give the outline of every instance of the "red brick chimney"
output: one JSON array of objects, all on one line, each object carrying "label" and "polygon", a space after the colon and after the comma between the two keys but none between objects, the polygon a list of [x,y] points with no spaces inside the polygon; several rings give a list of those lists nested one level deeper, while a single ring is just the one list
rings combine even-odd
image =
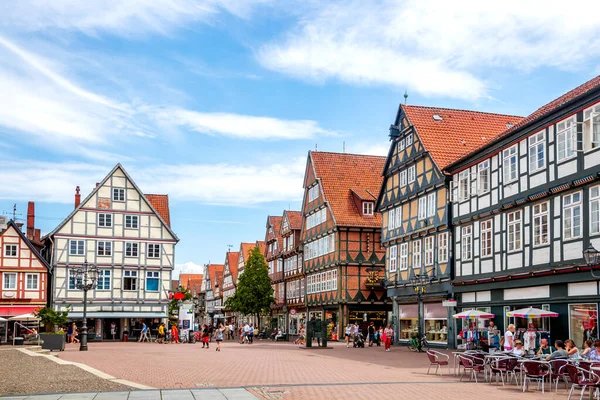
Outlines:
[{"label": "red brick chimney", "polygon": [[34,202],[30,201],[29,203],[28,201],[27,222],[26,235],[29,240],[33,240],[34,239],[35,231],[34,226],[35,228],[35,209]]},{"label": "red brick chimney", "polygon": [[81,201],[80,188],[79,186],[76,187],[75,202],[75,208],[77,208],[79,206]]}]

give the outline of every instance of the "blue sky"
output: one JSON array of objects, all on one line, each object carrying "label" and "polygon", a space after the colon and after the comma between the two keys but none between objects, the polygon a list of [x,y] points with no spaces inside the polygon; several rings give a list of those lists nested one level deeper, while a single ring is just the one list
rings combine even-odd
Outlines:
[{"label": "blue sky", "polygon": [[7,214],[15,202],[23,219],[28,199],[36,202],[37,226],[47,233],[71,211],[75,186],[80,185],[84,196],[120,161],[145,193],[166,193],[170,195],[172,227],[182,240],[177,247],[178,271],[196,271],[206,262],[223,262],[227,246],[263,238],[267,215],[301,207],[302,181],[308,149],[342,151],[344,141],[348,152],[386,155],[389,128],[406,89],[409,103],[523,115],[600,73],[600,23],[583,15],[598,15],[600,4],[575,0],[569,6],[581,12],[565,12],[561,2],[485,2],[403,1],[353,1],[187,0],[57,1],[41,6],[34,0],[0,4],[0,139],[0,213]]}]

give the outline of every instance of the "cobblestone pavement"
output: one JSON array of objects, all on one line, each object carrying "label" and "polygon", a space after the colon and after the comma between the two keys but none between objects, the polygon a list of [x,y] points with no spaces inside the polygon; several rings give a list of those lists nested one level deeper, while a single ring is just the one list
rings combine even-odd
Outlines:
[{"label": "cobblestone pavement", "polygon": [[[392,352],[386,352],[380,347],[358,349],[348,348],[342,343],[330,343],[331,349],[302,349],[292,344],[259,341],[252,345],[242,345],[232,342],[225,342],[221,352],[216,352],[213,345],[208,349],[202,349],[200,344],[161,345],[153,343],[91,343],[89,352],[78,352],[74,346],[60,354],[59,358],[83,363],[113,376],[156,388],[246,388],[259,398],[286,400],[320,398],[344,400],[372,396],[384,398],[439,399],[462,399],[469,398],[504,399],[517,396],[523,399],[538,399],[542,395],[533,387],[526,393],[522,393],[514,384],[505,386],[485,383],[459,382],[459,378],[445,372],[444,376],[427,375],[428,360],[425,354],[411,353],[406,347],[392,347]],[[547,391],[545,399],[565,399],[567,394],[563,385],[557,394]]]}]

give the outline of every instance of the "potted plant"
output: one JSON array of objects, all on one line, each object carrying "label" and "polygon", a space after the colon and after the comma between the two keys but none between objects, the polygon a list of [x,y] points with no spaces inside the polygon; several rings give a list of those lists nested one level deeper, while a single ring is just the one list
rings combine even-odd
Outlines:
[{"label": "potted plant", "polygon": [[58,312],[49,307],[42,307],[33,313],[40,319],[40,323],[44,326],[46,332],[40,332],[40,337],[42,341],[42,349],[64,351],[65,345],[65,332],[59,328],[67,325],[68,321],[68,314],[69,310],[60,312]]}]

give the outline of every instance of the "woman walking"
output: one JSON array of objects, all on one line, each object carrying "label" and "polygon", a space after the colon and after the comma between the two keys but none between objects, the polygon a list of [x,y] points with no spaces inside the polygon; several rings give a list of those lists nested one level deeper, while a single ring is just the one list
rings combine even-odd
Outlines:
[{"label": "woman walking", "polygon": [[175,343],[179,344],[180,343],[178,334],[178,330],[176,324],[172,324],[171,329],[171,343],[175,342]]},{"label": "woman walking", "polygon": [[216,330],[215,335],[215,339],[217,344],[216,351],[220,351],[221,347],[221,344],[223,340],[224,333],[224,329],[222,324],[219,324],[218,328]]},{"label": "woman walking", "polygon": [[349,348],[350,338],[352,328],[351,324],[347,324],[346,328],[345,329],[345,338],[347,346],[347,348]]},{"label": "woman walking", "polygon": [[204,349],[206,345],[207,350],[209,347],[210,332],[207,325],[205,325],[202,334],[202,338],[203,347]]},{"label": "woman walking", "polygon": [[385,329],[383,334],[385,339],[385,350],[386,352],[390,351],[391,343],[393,336],[393,330],[392,330],[390,325],[388,324]]}]

